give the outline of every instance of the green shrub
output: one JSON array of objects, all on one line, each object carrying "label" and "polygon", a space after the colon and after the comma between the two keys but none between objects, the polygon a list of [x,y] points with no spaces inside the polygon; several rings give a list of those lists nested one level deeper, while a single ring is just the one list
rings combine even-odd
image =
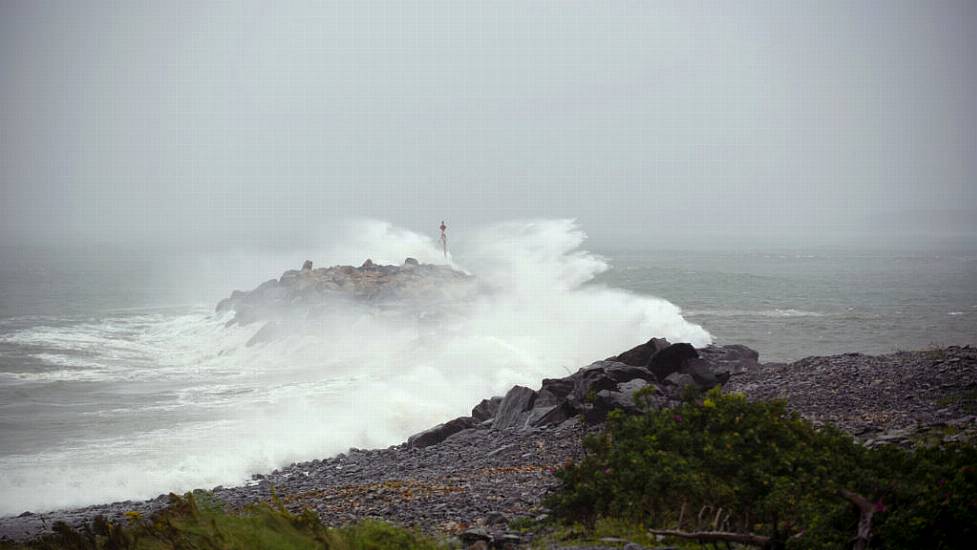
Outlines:
[{"label": "green shrub", "polygon": [[171,505],[150,518],[143,518],[137,514],[129,514],[129,525],[111,523],[100,517],[76,530],[60,522],[53,527],[54,533],[23,545],[7,544],[6,548],[69,549],[78,550],[149,550],[178,548],[197,549],[267,549],[386,550],[415,549],[422,550],[442,548],[434,539],[384,522],[368,520],[340,528],[329,528],[323,525],[316,514],[309,510],[299,514],[292,514],[279,505],[256,504],[237,514],[226,513],[220,504],[208,498],[188,494],[183,497],[171,495]]},{"label": "green shrub", "polygon": [[875,506],[872,547],[901,548],[923,547],[952,548],[977,534],[977,480],[974,473],[977,455],[973,447],[922,449],[913,453],[894,448],[866,449],[839,430],[830,427],[819,430],[786,409],[784,402],[749,402],[741,395],[725,395],[716,390],[676,408],[635,416],[612,414],[604,432],[586,439],[587,457],[556,472],[563,485],[546,502],[563,522],[592,525],[601,517],[612,517],[658,529],[752,533],[769,538],[769,547],[844,548],[854,536],[859,518],[858,508],[839,494],[843,489],[868,498]]}]

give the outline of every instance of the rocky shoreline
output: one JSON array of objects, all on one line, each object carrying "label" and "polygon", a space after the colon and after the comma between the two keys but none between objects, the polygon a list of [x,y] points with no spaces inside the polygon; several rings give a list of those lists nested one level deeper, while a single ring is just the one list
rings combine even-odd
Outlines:
[{"label": "rocky shoreline", "polygon": [[[966,345],[876,356],[856,354],[806,358],[791,364],[761,364],[755,352],[740,345],[699,349],[654,339],[622,354],[592,364],[565,378],[543,380],[538,391],[516,385],[504,396],[491,397],[474,406],[471,416],[455,419],[415,435],[400,445],[374,450],[354,450],[326,459],[294,464],[255,478],[244,486],[212,489],[214,496],[233,508],[278,496],[291,510],[313,509],[330,525],[366,518],[380,518],[438,533],[462,535],[470,542],[526,543],[533,535],[507,530],[507,523],[519,518],[535,518],[545,513],[540,501],[555,484],[553,469],[582,455],[582,437],[598,429],[609,410],[637,411],[643,407],[666,407],[677,402],[686,385],[706,388],[722,384],[727,391],[740,391],[752,399],[786,398],[789,406],[814,422],[835,424],[869,444],[910,444],[967,438],[973,440],[977,427],[977,349]],[[0,518],[0,539],[26,540],[48,531],[56,520],[76,526],[99,515],[121,521],[130,510],[148,514],[168,504],[164,495],[149,501],[115,503],[47,513]]]}]

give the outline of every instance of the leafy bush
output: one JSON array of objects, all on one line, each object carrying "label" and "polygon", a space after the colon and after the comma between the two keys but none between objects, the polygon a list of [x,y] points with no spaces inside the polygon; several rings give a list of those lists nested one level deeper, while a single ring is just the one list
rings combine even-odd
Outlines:
[{"label": "leafy bush", "polygon": [[910,452],[895,448],[867,449],[839,430],[829,427],[819,430],[787,409],[783,401],[750,403],[741,395],[725,395],[716,390],[676,408],[633,417],[612,413],[605,431],[584,442],[589,454],[579,463],[556,472],[563,486],[547,499],[556,516],[569,523],[580,522],[591,525],[601,517],[612,517],[654,528],[697,532],[710,531],[757,535],[758,545],[770,547],[845,548],[856,533],[861,511],[844,492],[865,498],[872,514],[871,546],[890,548],[954,548],[977,535],[977,451],[970,446]]},{"label": "leafy bush", "polygon": [[299,514],[292,514],[280,506],[273,506],[265,503],[254,505],[238,515],[226,513],[218,503],[189,494],[182,497],[171,495],[171,505],[147,520],[136,514],[129,514],[129,525],[112,524],[101,517],[75,531],[63,523],[54,524],[54,533],[24,545],[0,545],[7,548],[69,549],[78,550],[148,550],[182,548],[221,549],[268,549],[385,550],[414,549],[422,550],[442,548],[436,541],[421,534],[382,522],[369,520],[339,528],[329,528],[323,525],[316,514],[309,510]]}]

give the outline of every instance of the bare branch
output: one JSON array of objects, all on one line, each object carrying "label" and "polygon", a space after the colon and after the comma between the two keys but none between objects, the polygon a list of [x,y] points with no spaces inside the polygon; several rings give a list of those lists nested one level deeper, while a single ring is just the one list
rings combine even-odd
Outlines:
[{"label": "bare branch", "polygon": [[851,502],[859,509],[860,515],[858,526],[857,533],[853,540],[853,550],[865,550],[868,546],[869,541],[871,537],[871,530],[873,517],[876,510],[876,506],[863,496],[841,488],[837,493]]},{"label": "bare branch", "polygon": [[668,536],[693,540],[700,542],[731,542],[759,547],[766,547],[770,541],[770,537],[748,533],[741,533],[714,531],[710,531],[688,532],[676,530],[649,530],[650,534],[657,535]]}]

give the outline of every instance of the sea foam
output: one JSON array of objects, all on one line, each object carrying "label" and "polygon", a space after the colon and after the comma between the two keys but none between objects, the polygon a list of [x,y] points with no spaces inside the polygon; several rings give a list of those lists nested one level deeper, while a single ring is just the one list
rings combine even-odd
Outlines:
[{"label": "sea foam", "polygon": [[[250,347],[244,345],[261,324],[225,328],[226,317],[202,310],[179,315],[127,313],[55,328],[40,326],[7,335],[7,341],[42,346],[57,375],[18,382],[39,385],[52,382],[70,383],[74,374],[80,393],[95,382],[123,396],[146,395],[145,400],[122,405],[109,399],[81,415],[76,434],[33,452],[0,457],[0,514],[45,510],[114,500],[150,498],[160,493],[246,482],[250,475],[297,461],[327,456],[354,447],[380,447],[398,443],[414,432],[468,412],[482,398],[501,394],[514,384],[536,386],[543,377],[557,377],[657,336],[704,346],[712,339],[704,329],[683,319],[680,309],[667,301],[593,283],[594,277],[610,268],[604,259],[581,248],[586,236],[573,220],[512,221],[475,229],[448,242],[452,253],[445,259],[435,239],[380,221],[362,220],[352,224],[313,258],[318,265],[357,264],[370,257],[376,263],[401,263],[408,255],[426,263],[447,263],[476,277],[484,290],[454,307],[452,316],[422,315],[422,310],[382,314],[363,307],[337,308],[294,336]],[[84,362],[72,363],[72,354],[84,353]],[[278,273],[267,273],[253,281],[254,285]],[[49,349],[63,346],[61,359]]]}]

